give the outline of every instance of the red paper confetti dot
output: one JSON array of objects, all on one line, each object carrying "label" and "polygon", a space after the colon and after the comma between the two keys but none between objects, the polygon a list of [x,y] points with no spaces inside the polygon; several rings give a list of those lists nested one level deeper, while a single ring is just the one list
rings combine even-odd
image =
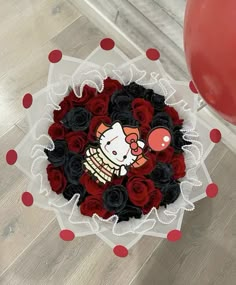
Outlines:
[{"label": "red paper confetti dot", "polygon": [[6,154],[6,161],[9,165],[13,165],[17,160],[17,152],[14,150],[13,149],[9,150]]},{"label": "red paper confetti dot", "polygon": [[190,81],[189,83],[189,87],[193,93],[198,94],[198,92],[193,82],[194,81]]},{"label": "red paper confetti dot", "polygon": [[74,233],[70,230],[66,229],[62,230],[61,229],[60,235],[61,239],[63,239],[65,241],[72,241],[75,237]]},{"label": "red paper confetti dot", "polygon": [[177,230],[173,230],[169,232],[167,236],[167,239],[172,242],[177,241],[180,239],[181,239],[182,235],[181,231]]},{"label": "red paper confetti dot", "polygon": [[146,51],[146,55],[148,59],[153,60],[158,60],[160,58],[160,54],[158,50],[154,48],[150,48]]},{"label": "red paper confetti dot", "polygon": [[52,63],[56,63],[60,61],[62,57],[62,52],[59,50],[54,50],[50,52],[48,56],[49,61]]},{"label": "red paper confetti dot", "polygon": [[121,245],[118,245],[114,247],[113,250],[114,254],[119,257],[126,257],[128,254],[128,249],[125,247]]},{"label": "red paper confetti dot", "polygon": [[115,42],[110,38],[103,38],[105,39],[101,40],[100,44],[101,48],[105,50],[109,50],[113,49],[114,45],[115,47]]},{"label": "red paper confetti dot", "polygon": [[214,183],[212,183],[208,185],[206,189],[206,195],[210,198],[214,198],[218,193],[218,186]]},{"label": "red paper confetti dot", "polygon": [[24,95],[22,102],[24,108],[28,108],[32,105],[33,99],[32,95],[29,93],[28,93]]},{"label": "red paper confetti dot", "polygon": [[34,200],[32,194],[29,192],[24,192],[22,195],[21,199],[24,205],[28,207],[32,205]]},{"label": "red paper confetti dot", "polygon": [[220,130],[216,129],[212,129],[210,132],[210,137],[211,141],[215,143],[219,143],[221,139],[221,134]]}]

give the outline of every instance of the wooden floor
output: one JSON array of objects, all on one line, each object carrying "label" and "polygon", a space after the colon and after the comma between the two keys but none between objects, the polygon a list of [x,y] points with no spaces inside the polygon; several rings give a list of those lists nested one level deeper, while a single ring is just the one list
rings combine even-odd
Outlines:
[{"label": "wooden floor", "polygon": [[[59,227],[53,213],[35,207],[27,208],[21,205],[21,193],[27,189],[27,179],[21,172],[5,163],[5,153],[10,148],[14,148],[24,135],[26,128],[23,118],[24,112],[21,106],[21,96],[27,92],[35,92],[46,84],[48,67],[47,54],[51,49],[60,48],[64,54],[85,58],[97,45],[104,34],[76,8],[75,1],[57,0],[12,0],[6,1],[0,0],[0,42],[1,46],[0,61],[0,183],[0,285],[32,285],[37,284],[62,285],[66,284],[93,285],[154,285],[158,284],[169,285],[215,284],[234,285],[236,278],[236,211],[235,207],[236,197],[236,155],[220,143],[216,147],[207,162],[213,181],[218,184],[220,191],[216,199],[205,199],[197,203],[195,211],[185,214],[183,226],[183,238],[177,243],[150,237],[145,237],[131,249],[129,256],[122,260],[113,255],[111,248],[94,236],[77,239],[71,242],[64,242],[58,237]],[[173,67],[174,74],[178,73],[185,79],[184,62]],[[166,51],[171,53],[172,48]],[[178,0],[179,3],[186,0]],[[177,13],[178,18],[182,15]]]}]

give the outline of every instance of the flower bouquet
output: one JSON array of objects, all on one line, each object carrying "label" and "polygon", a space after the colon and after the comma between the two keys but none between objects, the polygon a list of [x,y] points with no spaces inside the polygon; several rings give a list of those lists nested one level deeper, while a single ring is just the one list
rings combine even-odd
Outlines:
[{"label": "flower bouquet", "polygon": [[129,249],[144,235],[148,235],[166,238],[171,241],[178,240],[181,236],[180,230],[184,211],[193,211],[195,202],[207,196],[214,197],[217,193],[217,186],[212,183],[204,162],[214,145],[221,138],[218,130],[209,130],[208,126],[196,116],[198,101],[193,84],[173,80],[164,70],[159,60],[160,54],[156,49],[151,49],[134,59],[130,59],[117,48],[113,40],[107,38],[102,40],[99,47],[92,52],[85,60],[65,56],[58,50],[52,51],[49,55],[50,66],[47,86],[34,95],[26,94],[23,98],[23,105],[26,109],[29,126],[29,132],[15,149],[8,152],[6,157],[9,164],[14,164],[30,178],[30,183],[26,192],[22,193],[22,201],[27,206],[35,205],[55,212],[61,228],[60,237],[65,240],[71,240],[77,237],[95,234],[112,247],[117,256],[126,256]]}]

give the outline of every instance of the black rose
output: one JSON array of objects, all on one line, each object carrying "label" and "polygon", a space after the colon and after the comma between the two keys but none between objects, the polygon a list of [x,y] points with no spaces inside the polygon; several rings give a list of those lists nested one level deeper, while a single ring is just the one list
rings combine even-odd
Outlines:
[{"label": "black rose", "polygon": [[111,114],[112,123],[113,122],[118,121],[123,125],[135,126],[139,126],[139,122],[135,120],[131,112],[123,112],[114,110]]},{"label": "black rose", "polygon": [[171,181],[170,183],[165,185],[164,187],[160,188],[160,190],[162,194],[162,200],[160,205],[166,207],[166,205],[170,204],[176,201],[180,194],[180,184],[175,181]]},{"label": "black rose", "polygon": [[163,112],[159,112],[155,114],[151,123],[151,126],[152,128],[157,127],[166,127],[170,129],[174,128],[173,127],[173,123],[171,118],[167,113]]},{"label": "black rose", "polygon": [[166,163],[158,162],[156,166],[152,172],[151,172],[150,176],[152,180],[153,180],[156,187],[161,187],[164,185],[169,183],[173,175],[173,169],[171,164]]},{"label": "black rose", "polygon": [[136,206],[130,205],[126,205],[126,207],[118,213],[117,214],[119,218],[118,222],[124,221],[128,221],[130,219],[128,218],[133,218],[140,219],[142,215],[142,211],[141,208],[140,208]]},{"label": "black rose", "polygon": [[114,110],[123,112],[132,110],[131,109],[131,102],[132,102],[134,98],[130,95],[125,92],[123,88],[122,90],[115,91],[111,97],[110,103],[109,106],[109,111],[111,112]]},{"label": "black rose", "polygon": [[125,208],[128,198],[128,196],[127,191],[125,187],[121,185],[115,185],[106,189],[104,193],[103,194],[103,200],[104,206],[108,211],[117,213],[118,212]]},{"label": "black rose", "polygon": [[86,191],[83,185],[79,183],[78,185],[70,184],[67,185],[66,188],[63,193],[64,198],[70,201],[75,194],[79,194],[80,196],[79,200],[77,204],[79,206],[84,200],[86,195]]},{"label": "black rose", "polygon": [[54,150],[50,151],[46,149],[44,151],[48,157],[49,162],[53,164],[53,166],[58,167],[64,165],[64,164],[66,160],[66,156],[68,152],[67,144],[65,140],[55,140],[54,143],[55,147]]},{"label": "black rose", "polygon": [[144,93],[144,99],[145,99],[151,102],[151,103],[154,108],[155,112],[158,112],[163,111],[164,107],[166,106],[165,101],[165,97],[156,93],[151,89],[146,89]]},{"label": "black rose", "polygon": [[171,145],[174,147],[176,153],[182,153],[183,151],[182,147],[185,145],[187,145],[191,144],[191,142],[185,141],[183,137],[184,134],[183,133],[181,130],[181,126],[178,126],[174,128],[173,133]]},{"label": "black rose", "polygon": [[83,172],[83,158],[81,155],[70,152],[67,157],[67,159],[64,169],[67,179],[69,182],[75,185],[79,185],[79,179]]},{"label": "black rose", "polygon": [[144,98],[144,96],[145,88],[142,86],[134,82],[133,82],[128,85],[124,86],[124,88],[127,94],[128,94],[134,98]]},{"label": "black rose", "polygon": [[76,107],[76,108],[71,109],[65,116],[62,121],[65,127],[72,130],[73,131],[83,131],[87,129],[89,125],[91,117],[91,113],[84,108],[80,107]]}]

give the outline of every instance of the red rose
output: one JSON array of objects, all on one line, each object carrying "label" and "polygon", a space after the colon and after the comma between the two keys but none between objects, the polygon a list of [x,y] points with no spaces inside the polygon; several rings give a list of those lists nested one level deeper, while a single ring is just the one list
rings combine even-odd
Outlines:
[{"label": "red rose", "polygon": [[174,154],[174,148],[170,146],[169,147],[162,151],[157,153],[157,162],[170,163]]},{"label": "red rose", "polygon": [[107,185],[106,184],[102,185],[102,186],[94,181],[91,176],[86,173],[84,173],[80,178],[79,182],[83,185],[89,194],[96,195],[102,195],[102,194],[105,190],[107,187]]},{"label": "red rose", "polygon": [[127,175],[129,176],[136,175],[146,175],[152,172],[152,171],[155,167],[156,163],[156,156],[157,155],[150,152],[145,155],[145,156],[147,159],[147,161],[141,166],[137,168],[131,167]]},{"label": "red rose", "polygon": [[179,114],[178,113],[173,107],[167,106],[164,109],[164,110],[171,118],[175,126],[176,125],[182,125],[184,120],[179,118]]},{"label": "red rose", "polygon": [[95,97],[89,100],[89,102],[85,105],[86,109],[92,113],[92,114],[96,116],[100,116],[107,115],[108,111],[109,97],[107,96],[101,96],[100,94]]},{"label": "red rose", "polygon": [[81,131],[77,131],[75,132],[71,132],[67,134],[66,134],[65,138],[67,142],[69,150],[78,153],[83,153],[85,149],[87,142],[87,135],[85,132]]},{"label": "red rose", "polygon": [[96,133],[98,127],[101,123],[110,124],[111,124],[111,119],[109,117],[105,116],[94,116],[91,120],[90,122],[88,136],[88,140],[92,142],[96,141],[97,140]]},{"label": "red rose", "polygon": [[142,211],[144,215],[149,213],[153,207],[158,208],[161,202],[162,198],[162,194],[159,189],[155,188],[152,192],[149,193],[149,200],[147,204],[146,204],[142,207]]},{"label": "red rose", "polygon": [[59,105],[61,109],[59,110],[54,110],[53,114],[54,116],[54,120],[55,122],[59,122],[63,119],[67,112],[68,113],[73,107],[73,106],[69,99],[68,100],[68,96],[64,98],[64,99]]},{"label": "red rose", "polygon": [[96,196],[87,196],[85,200],[80,206],[80,211],[83,215],[92,217],[95,213],[101,217],[106,219],[107,218],[112,215],[105,209],[104,210],[102,196],[98,195],[94,195]]},{"label": "red rose", "polygon": [[57,193],[58,194],[62,193],[66,187],[67,183],[66,176],[65,178],[63,171],[62,172],[61,168],[56,168],[51,164],[49,164],[46,169],[48,177],[48,180],[53,191]]},{"label": "red rose", "polygon": [[70,101],[74,107],[79,106],[85,106],[91,98],[93,98],[97,93],[97,92],[96,88],[91,87],[87,85],[83,86],[82,97],[77,97],[72,89],[71,91],[68,96],[67,96]]},{"label": "red rose", "polygon": [[150,102],[144,99],[138,98],[137,98],[132,101],[133,116],[134,118],[135,119],[141,123],[141,125],[148,125],[152,120],[154,112],[154,109]]},{"label": "red rose", "polygon": [[184,156],[183,154],[175,154],[172,159],[171,163],[174,171],[174,175],[173,177],[174,179],[178,179],[184,177],[186,175],[186,171],[185,173],[186,168]]},{"label": "red rose", "polygon": [[58,123],[54,123],[49,127],[48,132],[48,133],[53,140],[62,139],[64,139],[65,135],[65,129],[63,125],[64,124]]},{"label": "red rose", "polygon": [[102,92],[101,91],[100,95],[105,96],[111,97],[113,93],[117,90],[122,89],[122,86],[119,81],[112,79],[109,77],[104,80],[104,88]]},{"label": "red rose", "polygon": [[132,176],[128,179],[126,186],[128,193],[128,195],[130,200],[134,205],[142,207],[146,205],[149,201],[150,194],[155,188],[153,181],[144,177],[145,176],[134,176],[136,175]]}]

